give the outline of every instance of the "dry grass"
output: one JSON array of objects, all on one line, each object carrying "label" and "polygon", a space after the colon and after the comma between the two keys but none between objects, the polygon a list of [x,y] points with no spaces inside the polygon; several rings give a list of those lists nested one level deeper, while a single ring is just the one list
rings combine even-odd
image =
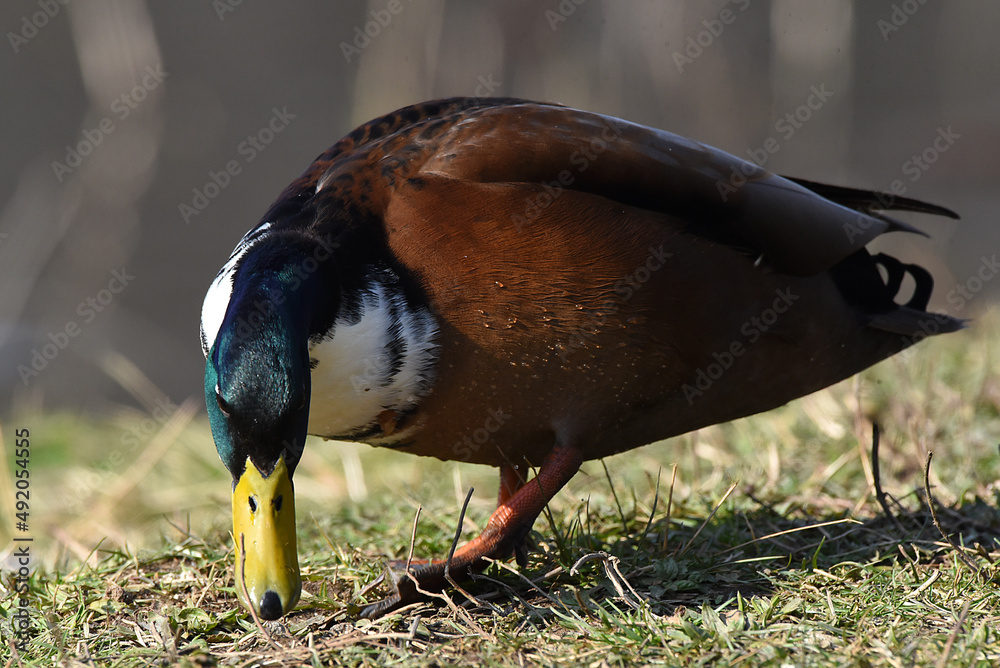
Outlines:
[{"label": "dry grass", "polygon": [[[537,523],[528,569],[498,563],[467,587],[475,601],[453,592],[449,600],[418,605],[373,622],[356,620],[357,607],[379,595],[365,588],[382,574],[385,560],[406,558],[417,505],[424,504],[412,549],[419,556],[446,555],[468,487],[477,488],[464,523],[466,537],[483,526],[493,506],[495,473],[487,469],[400,456],[364,447],[312,443],[296,475],[304,595],[298,610],[279,622],[258,629],[236,605],[229,535],[229,482],[195,404],[180,403],[133,446],[127,436],[151,414],[131,410],[97,421],[66,415],[23,414],[3,426],[32,428],[34,572],[30,581],[33,637],[12,665],[172,665],[435,665],[458,662],[485,665],[704,665],[993,665],[1000,660],[1000,599],[995,592],[1000,533],[997,443],[1000,437],[996,317],[986,317],[970,332],[931,341],[856,378],[774,412],[710,429],[585,466]],[[16,599],[11,575],[5,570],[0,607],[5,640]],[[117,369],[130,378],[145,407],[155,406],[156,392],[124,366]],[[924,464],[933,450],[930,487],[942,532],[934,524],[924,486]],[[870,463],[871,421],[883,427],[877,470]],[[875,495],[876,470],[893,516],[886,516]],[[2,504],[4,530],[11,531],[12,508]],[[0,490],[0,504],[10,503],[10,488]]]}]

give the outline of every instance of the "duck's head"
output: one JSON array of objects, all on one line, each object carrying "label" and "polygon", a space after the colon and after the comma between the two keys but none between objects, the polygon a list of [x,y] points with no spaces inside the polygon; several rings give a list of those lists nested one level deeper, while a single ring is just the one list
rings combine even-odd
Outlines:
[{"label": "duck's head", "polygon": [[203,315],[203,342],[206,354],[205,391],[207,410],[218,453],[233,478],[233,534],[236,544],[236,589],[262,619],[275,620],[292,609],[298,601],[301,588],[296,546],[295,509],[292,476],[303,450],[308,424],[310,392],[309,340],[309,287],[296,277],[294,260],[278,257],[266,248],[248,255],[265,256],[266,262],[251,256],[226,266],[207,295]]}]

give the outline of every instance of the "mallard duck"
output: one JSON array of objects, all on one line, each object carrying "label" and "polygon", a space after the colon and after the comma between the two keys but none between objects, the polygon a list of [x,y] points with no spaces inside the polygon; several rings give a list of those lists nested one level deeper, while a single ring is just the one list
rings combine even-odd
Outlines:
[{"label": "mallard duck", "polygon": [[[957,218],[948,209],[884,193],[831,186],[778,176],[729,154],[667,132],[559,105],[512,99],[448,99],[410,106],[363,124],[323,153],[281,193],[259,223],[242,238],[205,295],[201,327],[208,415],[219,455],[231,474],[237,581],[261,619],[277,619],[295,606],[300,594],[292,479],[309,434],[500,468],[499,504],[482,533],[456,551],[448,566],[457,577],[483,567],[486,558],[524,557],[524,539],[542,508],[586,461],[766,410],[839,381],[933,334],[957,331],[962,321],[926,310],[933,283],[928,271],[866,250],[865,245],[885,232],[917,230],[883,213],[893,208]],[[429,560],[414,567],[390,596],[362,611],[372,617],[419,598],[417,589],[444,587],[445,562]],[[904,304],[898,292],[907,274],[916,286]]]}]

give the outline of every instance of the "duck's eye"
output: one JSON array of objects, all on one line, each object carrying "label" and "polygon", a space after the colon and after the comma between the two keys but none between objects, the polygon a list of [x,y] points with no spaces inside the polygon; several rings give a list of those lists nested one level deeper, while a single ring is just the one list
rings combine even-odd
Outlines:
[{"label": "duck's eye", "polygon": [[251,513],[256,513],[257,509],[257,501],[255,496],[248,496],[249,506]]},{"label": "duck's eye", "polygon": [[217,392],[216,397],[217,404],[222,413],[227,417],[231,417],[232,409],[231,407]]}]

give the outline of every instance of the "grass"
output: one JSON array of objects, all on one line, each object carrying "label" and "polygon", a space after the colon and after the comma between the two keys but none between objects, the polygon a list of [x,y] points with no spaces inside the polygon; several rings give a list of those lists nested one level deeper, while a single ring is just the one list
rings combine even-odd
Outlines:
[{"label": "grass", "polygon": [[[969,332],[932,340],[849,381],[768,414],[712,428],[598,462],[589,462],[537,521],[527,569],[499,563],[466,587],[475,603],[457,592],[374,621],[357,620],[356,607],[379,596],[369,589],[389,560],[406,558],[415,512],[422,507],[413,552],[421,557],[446,555],[469,486],[477,488],[464,522],[466,538],[484,526],[494,503],[495,473],[489,469],[407,457],[362,446],[311,443],[296,475],[304,594],[296,612],[259,629],[237,605],[232,570],[227,473],[219,463],[196,401],[175,405],[168,415],[123,409],[100,420],[25,410],[4,427],[7,466],[12,467],[12,428],[31,428],[33,570],[30,580],[31,639],[5,665],[393,665],[631,665],[988,666],[1000,663],[1000,598],[997,587],[1000,529],[1000,379],[997,344],[1000,319],[987,315]],[[0,627],[9,646],[16,595],[8,557],[0,586]],[[872,420],[883,426],[877,466],[893,517],[886,516],[876,498],[870,453]],[[161,397],[120,359],[116,368],[150,412]],[[0,530],[12,533],[11,471],[0,477]],[[924,490],[924,466],[931,451],[931,501]]]}]

